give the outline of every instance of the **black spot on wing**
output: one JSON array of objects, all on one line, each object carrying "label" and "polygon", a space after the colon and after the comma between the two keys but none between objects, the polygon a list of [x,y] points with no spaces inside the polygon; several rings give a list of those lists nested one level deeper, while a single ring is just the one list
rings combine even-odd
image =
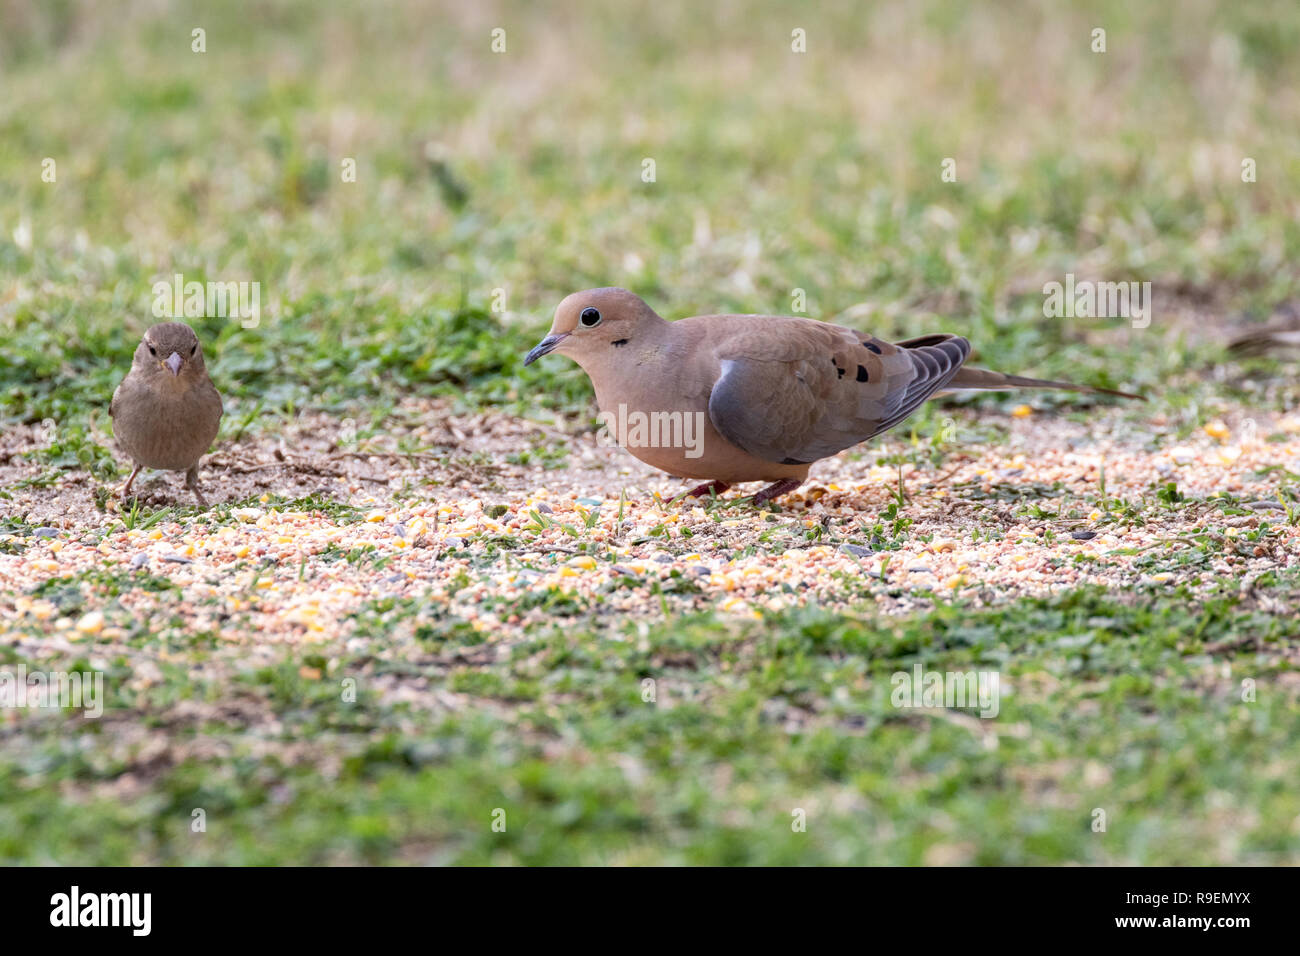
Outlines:
[{"label": "black spot on wing", "polygon": [[856,382],[864,383],[869,381],[869,374],[866,368],[862,365],[858,365],[857,368]]}]

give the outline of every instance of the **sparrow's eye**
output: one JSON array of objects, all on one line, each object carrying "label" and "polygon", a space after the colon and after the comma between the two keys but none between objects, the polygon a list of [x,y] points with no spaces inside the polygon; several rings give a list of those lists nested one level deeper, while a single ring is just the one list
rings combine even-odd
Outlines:
[{"label": "sparrow's eye", "polygon": [[195,345],[191,347],[190,355],[192,357],[196,354],[197,345]]},{"label": "sparrow's eye", "polygon": [[589,328],[597,326],[601,321],[601,316],[598,310],[594,308],[587,308],[580,314],[580,321],[583,326]]},{"label": "sparrow's eye", "polygon": [[151,344],[147,343],[150,354],[156,356],[156,352],[155,347]]}]

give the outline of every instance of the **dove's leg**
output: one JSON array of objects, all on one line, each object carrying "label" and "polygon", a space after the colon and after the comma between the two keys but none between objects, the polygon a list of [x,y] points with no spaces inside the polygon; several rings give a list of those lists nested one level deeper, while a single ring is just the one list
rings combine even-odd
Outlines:
[{"label": "dove's leg", "polygon": [[193,491],[200,507],[206,509],[208,505],[199,488],[198,481],[198,466],[197,463],[186,472],[186,488]]},{"label": "dove's leg", "polygon": [[753,505],[760,505],[786,494],[798,488],[802,483],[801,479],[787,478],[773,483],[754,494],[753,499]]},{"label": "dove's leg", "polygon": [[128,498],[134,481],[142,467],[140,464],[136,463],[122,491],[121,495],[123,499]]},{"label": "dove's leg", "polygon": [[720,495],[731,487],[726,483],[714,480],[700,485],[674,497],[671,502],[675,502],[687,497],[703,497],[712,494]]}]

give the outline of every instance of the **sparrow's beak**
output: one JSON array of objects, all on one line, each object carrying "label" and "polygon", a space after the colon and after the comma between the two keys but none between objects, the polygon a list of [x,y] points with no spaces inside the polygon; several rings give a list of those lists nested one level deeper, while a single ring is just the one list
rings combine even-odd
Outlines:
[{"label": "sparrow's beak", "polygon": [[163,363],[171,372],[174,376],[178,375],[184,360],[177,352],[173,352]]},{"label": "sparrow's beak", "polygon": [[524,361],[525,366],[529,365],[537,359],[553,351],[570,333],[549,334],[528,353]]}]

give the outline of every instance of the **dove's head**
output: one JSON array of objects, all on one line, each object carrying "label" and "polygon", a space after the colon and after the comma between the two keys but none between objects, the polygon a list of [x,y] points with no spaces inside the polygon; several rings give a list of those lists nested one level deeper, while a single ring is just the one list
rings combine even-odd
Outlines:
[{"label": "dove's head", "polygon": [[541,356],[554,352],[568,356],[588,371],[609,361],[615,352],[651,333],[666,323],[639,297],[625,289],[612,287],[587,290],[569,295],[558,305],[549,334],[528,353],[524,365],[530,364]]},{"label": "dove's head", "polygon": [[170,322],[153,326],[144,335],[134,354],[133,369],[148,381],[181,385],[188,385],[200,381],[206,374],[202,350],[196,335],[190,327],[184,323]]}]

